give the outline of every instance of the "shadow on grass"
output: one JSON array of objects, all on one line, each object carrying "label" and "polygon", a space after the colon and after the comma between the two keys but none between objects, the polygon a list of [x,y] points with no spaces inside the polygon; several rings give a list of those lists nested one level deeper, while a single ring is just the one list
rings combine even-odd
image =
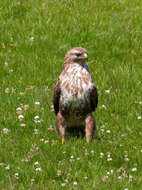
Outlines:
[{"label": "shadow on grass", "polygon": [[[67,129],[67,138],[74,138],[81,139],[85,139],[85,127],[79,126],[81,127],[72,127]],[[99,140],[100,141],[102,137],[98,135],[95,139],[95,140]]]}]

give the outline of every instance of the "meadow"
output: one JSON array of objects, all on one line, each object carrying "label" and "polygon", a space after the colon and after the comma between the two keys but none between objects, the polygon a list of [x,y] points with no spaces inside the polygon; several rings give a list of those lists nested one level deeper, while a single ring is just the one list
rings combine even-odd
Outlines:
[{"label": "meadow", "polygon": [[[142,20],[142,1],[138,0],[133,1],[127,0],[34,0],[0,0],[0,190],[58,190],[62,189],[75,190],[142,190]],[[61,73],[64,56],[69,49],[78,46],[84,47],[88,50],[89,58],[88,65],[94,81],[98,89],[99,99],[98,107],[94,114],[97,123],[98,133],[98,139],[87,144],[85,138],[81,139],[73,136],[62,145],[61,140],[56,131],[54,123],[55,115],[52,111],[52,99],[53,87]]]}]

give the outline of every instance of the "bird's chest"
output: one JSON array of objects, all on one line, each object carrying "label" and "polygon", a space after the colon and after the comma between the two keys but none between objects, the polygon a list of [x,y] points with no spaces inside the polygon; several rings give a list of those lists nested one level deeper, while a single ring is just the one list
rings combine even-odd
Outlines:
[{"label": "bird's chest", "polygon": [[72,107],[77,108],[79,107],[80,108],[85,104],[87,103],[88,95],[89,97],[89,92],[93,85],[93,83],[89,72],[85,69],[74,67],[75,68],[70,68],[62,78],[62,82],[61,87],[62,85],[61,92],[61,101],[63,104],[67,104],[71,103]]}]

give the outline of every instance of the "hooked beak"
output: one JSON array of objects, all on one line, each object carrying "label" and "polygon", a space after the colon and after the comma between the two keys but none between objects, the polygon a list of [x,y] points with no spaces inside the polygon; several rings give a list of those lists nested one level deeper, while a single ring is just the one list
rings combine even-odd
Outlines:
[{"label": "hooked beak", "polygon": [[83,59],[86,59],[84,60],[88,61],[88,57],[87,53],[84,53],[83,55]]}]

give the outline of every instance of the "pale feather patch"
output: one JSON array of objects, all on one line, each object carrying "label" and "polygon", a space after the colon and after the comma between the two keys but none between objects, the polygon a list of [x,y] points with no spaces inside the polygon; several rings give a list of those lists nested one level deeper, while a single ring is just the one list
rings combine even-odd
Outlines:
[{"label": "pale feather patch", "polygon": [[[68,102],[72,102],[72,106],[73,106],[77,107],[81,105],[87,97],[90,89],[93,87],[93,83],[89,72],[84,68],[77,63],[68,68],[65,75],[64,76],[62,75],[60,76],[61,84],[61,99],[62,104],[68,104]],[[68,87],[70,90],[67,89],[64,84],[67,83],[68,83]],[[83,81],[87,78],[88,85]],[[78,90],[82,88],[82,93],[80,93],[80,90]]]}]

